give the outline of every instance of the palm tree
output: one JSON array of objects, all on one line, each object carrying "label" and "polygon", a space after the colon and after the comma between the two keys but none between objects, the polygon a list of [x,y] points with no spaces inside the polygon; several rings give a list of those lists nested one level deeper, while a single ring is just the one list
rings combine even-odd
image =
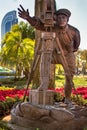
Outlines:
[{"label": "palm tree", "polygon": [[22,20],[19,25],[19,27],[22,33],[22,39],[26,38],[26,37],[31,39],[34,40],[35,38],[35,30],[31,25],[30,27],[29,23],[24,23]]},{"label": "palm tree", "polygon": [[[13,25],[13,26],[10,32],[6,33],[6,34],[2,41],[1,56],[2,65],[3,64],[8,65],[9,63],[9,65],[14,67],[15,65],[17,74],[18,75],[20,76],[22,71],[24,71],[24,72],[27,78],[28,76],[28,74],[31,63],[33,59],[34,51],[34,42],[35,44],[34,40],[32,40],[34,36],[30,35],[32,36],[29,37],[33,36],[32,37],[32,39],[31,39],[27,37],[29,30],[28,26],[26,26],[28,25],[22,22],[23,26],[24,24],[23,29],[20,22],[19,26],[17,23],[17,25]],[[27,28],[27,32],[25,36],[24,34],[23,36],[25,28]]]}]

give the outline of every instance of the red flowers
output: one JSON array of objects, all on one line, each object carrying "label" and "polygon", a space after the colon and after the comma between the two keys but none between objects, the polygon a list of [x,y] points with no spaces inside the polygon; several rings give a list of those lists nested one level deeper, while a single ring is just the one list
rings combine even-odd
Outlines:
[{"label": "red flowers", "polygon": [[[17,98],[15,97],[22,98],[25,92],[25,89],[20,89],[22,90],[18,89],[11,89],[13,90],[9,89],[7,90],[0,90],[0,101],[5,101],[8,97],[13,98]],[[28,91],[27,93],[27,97],[29,95]]]},{"label": "red flowers", "polygon": [[79,87],[76,89],[76,93],[73,89],[72,93],[75,94],[77,93],[79,95],[83,95],[81,96],[85,99],[87,99],[87,88],[85,87]]},{"label": "red flowers", "polygon": [[[7,98],[14,98],[18,97],[19,99],[23,98],[24,94],[26,90],[27,89],[15,89],[17,88],[11,89],[6,89],[8,90],[5,89],[4,91],[3,86],[1,90],[0,88],[0,101],[3,102],[1,101],[6,101]],[[74,96],[77,92],[78,95],[80,95],[85,99],[87,99],[87,88],[85,87],[79,87],[76,89],[76,93],[73,89],[72,92],[72,93]],[[63,87],[61,88],[52,89],[54,92],[59,93],[63,96],[63,91],[64,91]],[[29,96],[29,91],[28,89],[26,96]]]},{"label": "red flowers", "polygon": [[[87,99],[87,88],[85,87],[78,87],[75,92],[74,88],[72,91],[72,93],[73,95],[78,94],[79,95],[83,95],[81,96],[85,99]],[[64,87],[60,88],[52,89],[54,92],[61,93],[62,97],[63,95],[64,89],[62,88]]]}]

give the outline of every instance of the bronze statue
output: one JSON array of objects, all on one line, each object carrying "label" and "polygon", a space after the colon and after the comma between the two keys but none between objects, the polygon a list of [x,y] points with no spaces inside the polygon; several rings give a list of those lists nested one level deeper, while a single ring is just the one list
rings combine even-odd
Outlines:
[{"label": "bronze statue", "polygon": [[[42,31],[42,43],[43,41],[41,52],[41,56],[40,71],[40,75],[41,83],[39,88],[37,89],[40,90],[44,90],[48,89],[49,78],[50,64],[62,64],[63,68],[64,68],[65,76],[65,83],[64,87],[65,97],[65,103],[67,104],[71,104],[71,94],[72,88],[74,84],[73,81],[73,77],[75,73],[75,57],[74,52],[76,52],[77,51],[80,44],[80,33],[78,29],[68,24],[69,18],[71,16],[71,12],[67,9],[61,9],[57,10],[54,14],[54,24],[52,28],[44,26],[44,22],[39,18],[34,16],[35,17],[31,17],[27,8],[27,12],[20,4],[20,8],[18,8],[18,12],[19,16],[20,17],[28,21],[31,25],[37,29]],[[63,54],[61,58],[61,50]],[[60,43],[61,47],[60,48],[58,43]],[[66,65],[65,63],[64,61],[66,61]],[[51,32],[53,33],[48,33]]]}]

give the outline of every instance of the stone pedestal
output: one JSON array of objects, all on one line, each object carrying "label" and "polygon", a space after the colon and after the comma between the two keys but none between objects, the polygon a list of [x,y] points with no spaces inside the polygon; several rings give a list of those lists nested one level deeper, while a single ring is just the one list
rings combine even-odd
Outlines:
[{"label": "stone pedestal", "polygon": [[53,106],[49,105],[34,105],[28,102],[25,102],[17,104],[17,106],[14,106],[12,110],[11,111],[11,120],[9,125],[12,129],[13,130],[22,130],[20,129],[27,130],[36,130],[38,128],[40,130],[80,130],[87,129],[87,107],[83,107],[85,108],[79,106],[77,107],[74,105],[72,109],[67,107],[62,108],[61,106],[60,108],[60,103],[56,104],[56,105],[54,104]]},{"label": "stone pedestal", "polygon": [[33,104],[40,105],[53,105],[54,103],[54,92],[51,90],[40,91],[36,90],[32,90],[30,91],[29,92],[29,102]]}]

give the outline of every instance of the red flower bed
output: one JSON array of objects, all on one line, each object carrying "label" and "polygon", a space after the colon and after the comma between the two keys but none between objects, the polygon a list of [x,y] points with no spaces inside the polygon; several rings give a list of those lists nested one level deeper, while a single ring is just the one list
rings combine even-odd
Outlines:
[{"label": "red flower bed", "polygon": [[[9,89],[7,90],[0,90],[0,101],[6,101],[7,97],[14,98],[18,97],[20,99],[23,97],[26,90],[27,89]],[[83,95],[81,96],[85,99],[87,99],[87,88],[85,87],[79,87],[75,90],[77,91],[72,90],[72,94],[75,95],[77,93],[79,95]],[[50,89],[57,93],[61,93],[62,96],[64,96],[63,92],[64,92],[63,86],[62,88]],[[29,94],[29,91],[28,90],[26,96],[30,95]]]},{"label": "red flower bed", "polygon": [[[11,90],[0,90],[0,101],[6,101],[7,97],[16,98],[16,97],[21,98],[22,98],[26,90],[27,89],[20,89],[22,90],[18,89],[11,89],[13,90],[9,89]],[[28,92],[29,92],[28,90],[26,96],[30,95],[29,94]]]},{"label": "red flower bed", "polygon": [[77,93],[79,95],[83,95],[81,96],[85,99],[87,99],[87,88],[85,87],[78,87],[76,90],[76,92],[73,90],[73,94],[76,94]]},{"label": "red flower bed", "polygon": [[[72,88],[72,94],[75,95],[75,94],[82,95],[83,98],[86,99],[87,99],[87,88],[85,87],[78,87],[75,92],[74,88],[73,90]],[[54,92],[61,93],[62,96],[64,96],[63,92],[64,94],[64,88],[62,86],[62,88],[50,89],[54,91]]]},{"label": "red flower bed", "polygon": [[[13,105],[17,102],[21,101],[23,99],[25,91],[27,90],[25,89],[18,89],[14,88],[13,90],[13,88],[11,89],[4,87],[0,87],[0,116],[2,116],[10,113],[10,111]],[[78,104],[87,105],[87,88],[85,87],[78,87],[75,92],[73,88],[72,93],[72,98],[74,101],[75,97],[74,95],[78,94],[79,96],[79,100]],[[56,98],[55,96],[55,101],[62,101],[62,100],[64,96],[64,88],[62,87],[60,88],[52,89],[50,89],[54,91],[57,96]],[[29,89],[26,94],[26,96],[29,96]]]}]

